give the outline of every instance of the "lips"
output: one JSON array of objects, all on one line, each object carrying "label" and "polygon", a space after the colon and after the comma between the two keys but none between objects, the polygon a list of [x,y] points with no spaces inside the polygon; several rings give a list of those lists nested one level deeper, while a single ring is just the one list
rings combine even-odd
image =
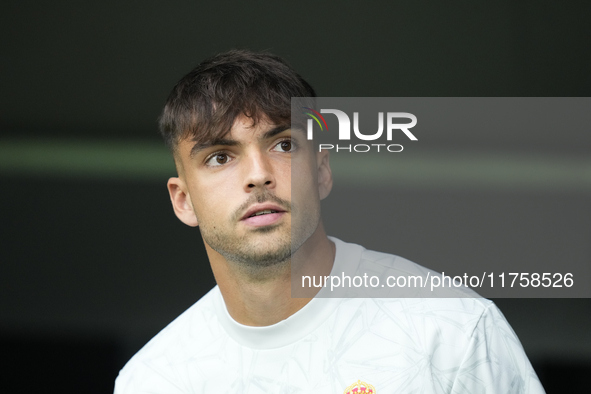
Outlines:
[{"label": "lips", "polygon": [[285,212],[285,210],[275,204],[269,203],[262,204],[256,204],[250,207],[242,217],[241,220],[244,220],[249,218],[258,216]]},{"label": "lips", "polygon": [[248,217],[251,217],[258,216],[266,214],[277,213],[277,211],[269,209],[269,210],[260,211],[253,214]]},{"label": "lips", "polygon": [[242,217],[241,221],[249,226],[258,227],[270,225],[276,223],[282,218],[286,211],[278,205],[270,203],[265,203],[263,204],[256,204],[250,207]]}]

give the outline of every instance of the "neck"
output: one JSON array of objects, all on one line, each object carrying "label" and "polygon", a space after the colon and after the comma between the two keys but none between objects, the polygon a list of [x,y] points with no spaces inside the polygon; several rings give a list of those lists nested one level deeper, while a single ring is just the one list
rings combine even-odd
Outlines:
[{"label": "neck", "polygon": [[306,293],[301,294],[302,298],[292,298],[292,265],[299,278],[305,271],[305,275],[329,275],[334,261],[335,251],[335,245],[327,237],[321,222],[316,230],[292,257],[290,261],[269,268],[255,276],[247,275],[234,264],[229,262],[221,255],[205,244],[215,278],[223,297],[229,313],[235,321],[244,325],[253,326],[268,326],[284,320],[304,307],[318,292],[318,288],[307,289]]}]

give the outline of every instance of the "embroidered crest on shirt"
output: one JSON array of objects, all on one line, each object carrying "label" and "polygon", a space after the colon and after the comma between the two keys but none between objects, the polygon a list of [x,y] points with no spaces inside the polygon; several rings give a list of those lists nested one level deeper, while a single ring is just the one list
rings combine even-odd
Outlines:
[{"label": "embroidered crest on shirt", "polygon": [[359,380],[355,383],[354,383],[345,389],[344,394],[375,394],[377,393],[374,386],[365,382]]}]

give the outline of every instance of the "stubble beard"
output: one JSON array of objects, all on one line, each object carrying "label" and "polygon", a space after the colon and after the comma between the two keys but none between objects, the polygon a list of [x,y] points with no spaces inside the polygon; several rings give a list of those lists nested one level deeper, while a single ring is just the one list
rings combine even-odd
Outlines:
[{"label": "stubble beard", "polygon": [[[297,206],[268,192],[263,192],[249,198],[232,216],[231,223],[238,223],[245,210],[254,203],[274,202],[285,210],[287,214],[291,214],[292,223],[291,228],[285,223],[281,223],[250,230],[244,236],[239,236],[233,228],[226,228],[209,223],[200,222],[201,235],[206,243],[240,271],[252,278],[258,278],[289,269],[292,256],[312,234],[319,225],[319,212],[299,212]],[[299,216],[303,213],[305,217]]]}]

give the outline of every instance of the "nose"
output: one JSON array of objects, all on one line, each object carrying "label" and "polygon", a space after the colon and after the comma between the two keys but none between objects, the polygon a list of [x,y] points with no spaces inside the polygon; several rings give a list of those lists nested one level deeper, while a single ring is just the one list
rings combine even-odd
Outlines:
[{"label": "nose", "polygon": [[271,189],[275,188],[276,181],[275,178],[272,164],[269,157],[262,152],[253,152],[245,158],[245,175],[244,188],[246,192],[250,192],[254,191],[258,188],[264,188]]}]

